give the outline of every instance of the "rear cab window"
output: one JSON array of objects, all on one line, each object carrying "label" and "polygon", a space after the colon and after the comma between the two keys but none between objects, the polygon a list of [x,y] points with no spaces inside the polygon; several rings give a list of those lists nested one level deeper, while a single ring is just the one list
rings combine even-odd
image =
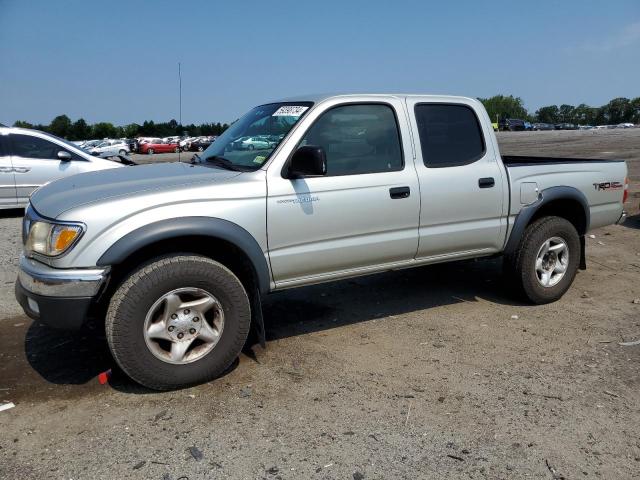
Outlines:
[{"label": "rear cab window", "polygon": [[423,160],[426,167],[431,168],[438,168],[460,166],[471,164],[483,157],[486,151],[486,146],[480,123],[474,110],[468,105],[458,104],[421,103],[415,105],[415,114]]}]

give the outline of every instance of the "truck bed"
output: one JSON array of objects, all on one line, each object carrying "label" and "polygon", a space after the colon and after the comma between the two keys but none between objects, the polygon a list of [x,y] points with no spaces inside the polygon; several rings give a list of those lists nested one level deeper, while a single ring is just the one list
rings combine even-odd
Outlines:
[{"label": "truck bed", "polygon": [[531,192],[539,192],[543,196],[545,190],[552,187],[568,187],[579,191],[584,196],[590,211],[589,230],[617,222],[622,212],[623,183],[627,172],[624,160],[523,156],[507,156],[501,157],[506,168],[510,184],[510,197],[509,225],[514,220],[520,209],[533,201],[537,196],[531,196]]},{"label": "truck bed", "polygon": [[509,155],[501,157],[505,166],[511,167],[537,165],[546,164],[544,165],[564,164],[587,163],[615,163],[624,162],[624,160],[601,159],[593,158],[572,158],[550,157],[526,156]]}]

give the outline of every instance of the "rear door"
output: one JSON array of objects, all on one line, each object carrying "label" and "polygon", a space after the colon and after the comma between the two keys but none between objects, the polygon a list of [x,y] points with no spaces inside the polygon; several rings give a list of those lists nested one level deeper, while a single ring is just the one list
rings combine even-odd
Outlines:
[{"label": "rear door", "polygon": [[394,99],[387,102],[362,102],[330,106],[319,113],[313,112],[303,120],[306,131],[299,140],[291,139],[292,146],[315,145],[325,149],[327,160],[326,176],[292,179],[284,178],[281,162],[270,165],[268,179],[267,218],[269,253],[274,278],[277,287],[308,283],[324,279],[336,278],[413,260],[418,244],[419,187],[411,153],[410,135],[401,99]]},{"label": "rear door", "polygon": [[[490,122],[483,109],[477,108],[473,100],[461,100],[453,103],[425,101],[419,97],[407,97],[407,105],[415,134],[417,157],[416,166],[420,182],[421,197],[420,236],[417,258],[457,257],[474,256],[499,252],[505,239],[507,198],[505,172],[491,141]],[[478,117],[478,112],[483,115],[482,123]]]},{"label": "rear door", "polygon": [[10,134],[11,154],[11,159],[15,176],[17,200],[20,205],[26,204],[31,193],[38,187],[61,177],[78,173],[76,161],[62,161],[57,158],[58,151],[66,150],[72,155],[72,159],[79,159],[79,157],[63,147],[53,142],[34,135],[22,134]]},{"label": "rear door", "polygon": [[17,207],[15,181],[14,173],[8,146],[8,136],[0,134],[0,208],[10,208]]}]

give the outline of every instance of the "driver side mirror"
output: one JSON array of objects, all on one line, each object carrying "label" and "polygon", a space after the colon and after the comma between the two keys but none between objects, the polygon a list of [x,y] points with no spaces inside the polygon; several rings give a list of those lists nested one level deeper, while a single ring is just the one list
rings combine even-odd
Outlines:
[{"label": "driver side mirror", "polygon": [[290,161],[287,173],[288,178],[312,177],[319,176],[323,176],[327,174],[326,155],[324,149],[319,146],[306,145],[299,148],[295,151]]},{"label": "driver side mirror", "polygon": [[68,162],[72,160],[72,156],[68,151],[62,150],[60,151],[58,151],[57,156],[60,161],[64,162]]}]

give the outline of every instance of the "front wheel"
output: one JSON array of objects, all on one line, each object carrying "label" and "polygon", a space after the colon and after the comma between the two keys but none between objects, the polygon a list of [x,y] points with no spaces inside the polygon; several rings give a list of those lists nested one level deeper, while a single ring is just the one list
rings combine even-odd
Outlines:
[{"label": "front wheel", "polygon": [[180,148],[178,147],[177,146],[174,150],[175,153],[179,153],[180,152]]},{"label": "front wheel", "polygon": [[154,150],[150,148],[147,150],[147,154],[150,155],[154,154]]},{"label": "front wheel", "polygon": [[579,236],[574,226],[568,220],[558,217],[551,216],[541,218],[527,227],[520,244],[514,255],[505,259],[508,272],[514,281],[515,286],[527,299],[536,304],[550,303],[561,298],[571,285],[576,275],[580,260],[581,248]]},{"label": "front wheel", "polygon": [[140,268],[121,284],[111,299],[106,318],[106,330],[109,347],[117,363],[127,375],[140,384],[155,390],[166,390],[184,387],[208,381],[221,375],[239,355],[248,335],[251,318],[250,303],[242,284],[232,272],[221,264],[206,257],[185,254],[156,259]]}]

